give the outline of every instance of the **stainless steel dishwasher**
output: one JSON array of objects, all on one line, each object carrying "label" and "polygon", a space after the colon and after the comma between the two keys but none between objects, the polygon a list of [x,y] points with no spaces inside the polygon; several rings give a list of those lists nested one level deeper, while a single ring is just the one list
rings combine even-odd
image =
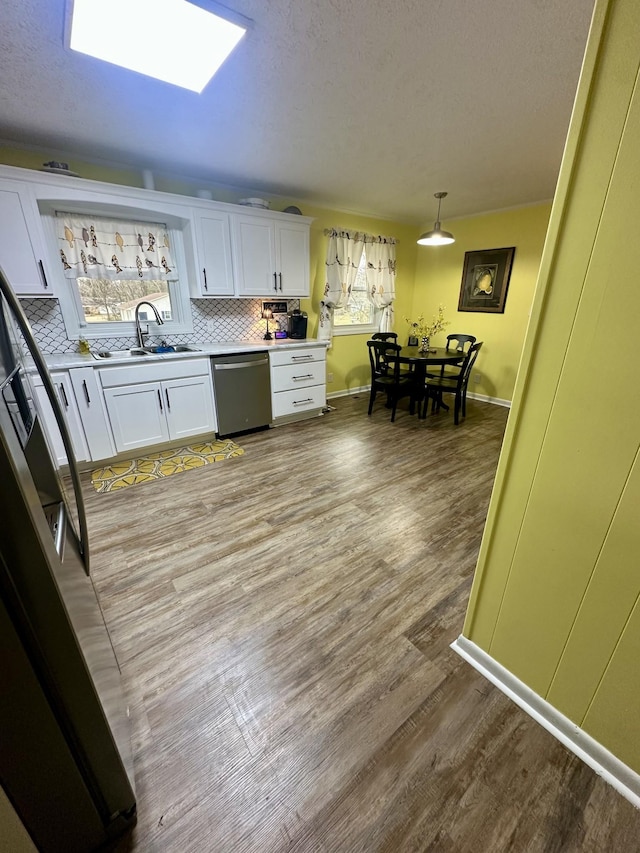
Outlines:
[{"label": "stainless steel dishwasher", "polygon": [[272,419],[269,361],[268,352],[253,352],[211,357],[213,380],[218,420],[218,435],[227,435],[269,425]]}]

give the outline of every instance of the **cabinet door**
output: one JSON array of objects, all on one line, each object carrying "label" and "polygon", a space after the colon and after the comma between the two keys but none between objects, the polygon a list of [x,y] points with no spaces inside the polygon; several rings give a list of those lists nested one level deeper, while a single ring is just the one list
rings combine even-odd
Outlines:
[{"label": "cabinet door", "polygon": [[276,264],[274,223],[265,217],[253,217],[239,215],[232,216],[233,254],[237,295],[273,296],[278,293],[278,284]]},{"label": "cabinet door", "polygon": [[[56,394],[70,433],[76,461],[86,461],[89,457],[85,439],[72,387],[67,372],[50,374]],[[37,375],[30,378],[38,409],[41,414],[46,437],[53,455],[58,465],[65,465],[68,461],[57,422],[43,384],[41,378]]]},{"label": "cabinet door", "polygon": [[91,460],[99,460],[113,456],[115,452],[107,416],[103,402],[102,394],[92,367],[73,368],[69,372],[69,376],[73,389]]},{"label": "cabinet door", "polygon": [[276,223],[276,236],[278,275],[278,293],[285,297],[294,296],[308,297],[310,293],[309,281],[310,271],[309,226],[304,223]]},{"label": "cabinet door", "polygon": [[165,406],[160,383],[146,383],[104,389],[106,407],[113,432],[115,447],[118,452],[126,452],[137,448],[150,446],[168,440],[169,434],[165,412]]},{"label": "cabinet door", "polygon": [[200,293],[205,296],[213,296],[217,295],[234,296],[234,284],[232,271],[229,214],[212,212],[205,214],[196,214],[199,268]]},{"label": "cabinet door", "polygon": [[3,225],[0,229],[0,262],[11,285],[16,294],[26,296],[52,295],[47,279],[42,258],[44,254],[41,249],[40,228],[34,204],[25,187],[17,182],[3,181],[0,184],[0,221]]},{"label": "cabinet door", "polygon": [[216,428],[216,422],[213,403],[213,392],[211,378],[200,376],[166,381],[162,383],[163,402],[165,407],[170,438],[175,439],[215,432]]}]

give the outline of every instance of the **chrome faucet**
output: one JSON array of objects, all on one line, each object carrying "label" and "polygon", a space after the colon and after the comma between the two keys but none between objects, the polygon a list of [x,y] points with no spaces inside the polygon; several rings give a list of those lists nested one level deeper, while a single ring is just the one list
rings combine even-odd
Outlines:
[{"label": "chrome faucet", "polygon": [[[137,304],[135,311],[135,322],[138,345],[141,349],[144,348],[144,336],[140,325],[139,310],[143,304],[151,308],[155,316],[155,320],[158,325],[162,325],[164,322],[154,304],[147,301],[142,301]],[[147,324],[147,330],[144,335],[148,335],[149,333]]]}]

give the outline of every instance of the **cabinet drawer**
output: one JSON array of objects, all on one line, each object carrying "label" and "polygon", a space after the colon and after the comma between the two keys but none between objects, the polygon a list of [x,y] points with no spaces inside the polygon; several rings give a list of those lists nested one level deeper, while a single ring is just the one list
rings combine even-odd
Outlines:
[{"label": "cabinet drawer", "polygon": [[102,368],[99,372],[102,388],[116,387],[129,384],[135,384],[147,382],[154,382],[203,375],[210,375],[210,363],[208,358],[184,358],[173,360],[160,359],[152,361],[144,361],[144,356],[134,365],[126,365]]},{"label": "cabinet drawer", "polygon": [[270,359],[272,366],[293,365],[299,365],[311,362],[320,361],[324,362],[326,359],[326,346],[316,346],[314,347],[302,347],[270,352]]},{"label": "cabinet drawer", "polygon": [[271,373],[271,382],[272,392],[277,392],[321,384],[325,385],[325,361],[313,361],[305,363],[273,367]]},{"label": "cabinet drawer", "polygon": [[274,393],[272,397],[272,414],[274,419],[307,411],[322,409],[325,405],[326,401],[326,394],[324,382],[323,384],[310,387]]}]

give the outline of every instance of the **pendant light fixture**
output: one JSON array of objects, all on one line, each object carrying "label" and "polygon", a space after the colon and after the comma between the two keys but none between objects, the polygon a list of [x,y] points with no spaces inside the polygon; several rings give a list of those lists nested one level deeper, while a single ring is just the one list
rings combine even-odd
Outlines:
[{"label": "pendant light fixture", "polygon": [[424,233],[418,238],[417,243],[421,245],[434,246],[450,244],[456,241],[451,233],[441,228],[440,213],[441,200],[449,194],[446,192],[435,192],[434,197],[438,199],[438,209],[437,218],[433,230]]}]

